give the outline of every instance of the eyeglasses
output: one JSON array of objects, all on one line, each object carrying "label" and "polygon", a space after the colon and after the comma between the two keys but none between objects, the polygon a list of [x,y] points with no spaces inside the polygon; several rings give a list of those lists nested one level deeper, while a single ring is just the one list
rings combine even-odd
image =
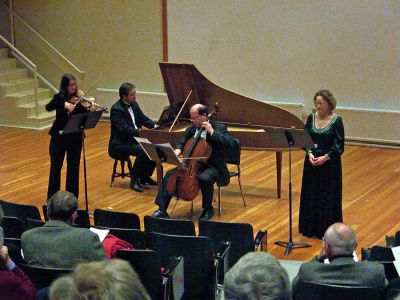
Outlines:
[{"label": "eyeglasses", "polygon": [[197,116],[191,117],[192,122],[193,121],[199,118],[200,117],[198,114]]}]

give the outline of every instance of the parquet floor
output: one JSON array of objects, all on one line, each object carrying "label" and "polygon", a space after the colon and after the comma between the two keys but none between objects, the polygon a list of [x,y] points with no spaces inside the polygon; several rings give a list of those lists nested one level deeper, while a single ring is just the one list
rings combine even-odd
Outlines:
[{"label": "parquet floor", "polygon": [[[288,154],[283,154],[282,199],[276,199],[275,152],[242,151],[242,179],[247,207],[243,207],[236,178],[228,187],[223,188],[222,200],[223,212],[221,217],[215,216],[214,220],[251,223],[256,231],[263,229],[268,229],[268,251],[280,259],[307,260],[319,252],[321,241],[304,237],[298,234],[298,213],[304,153],[298,152],[293,154],[293,225],[294,240],[310,243],[313,247],[304,249],[295,249],[288,258],[283,255],[284,249],[273,244],[276,240],[288,240]],[[394,234],[400,227],[400,151],[396,150],[353,146],[346,146],[343,158],[343,207],[344,221],[352,226],[356,231],[359,246],[358,253],[361,248],[384,243],[385,234]],[[49,165],[48,145],[50,138],[46,130],[40,131],[0,127],[0,199],[20,203],[34,204],[40,207],[46,200]],[[142,218],[145,214],[150,214],[157,208],[153,203],[157,189],[153,187],[140,194],[136,193],[129,189],[129,179],[117,179],[112,188],[109,187],[113,161],[107,154],[107,148],[110,130],[108,122],[103,122],[95,129],[87,132],[86,144],[89,205],[90,209],[100,208],[137,213]],[[173,217],[190,219],[190,202],[178,202]],[[195,200],[193,221],[196,221],[201,211],[201,198]],[[83,168],[81,164],[81,184],[80,207],[84,209]]]}]

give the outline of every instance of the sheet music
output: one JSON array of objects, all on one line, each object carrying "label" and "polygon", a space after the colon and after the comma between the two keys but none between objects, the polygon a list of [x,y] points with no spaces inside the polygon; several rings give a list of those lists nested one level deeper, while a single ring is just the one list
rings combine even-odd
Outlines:
[{"label": "sheet music", "polygon": [[393,266],[394,265],[396,270],[399,275],[400,273],[400,246],[396,246],[398,247],[393,247],[391,248],[393,255],[395,259],[393,262]]},{"label": "sheet music", "polygon": [[[134,138],[139,144],[140,146],[142,143],[146,143],[151,144],[151,142],[146,138],[134,137]],[[150,157],[148,153],[144,147],[142,145],[142,148],[147,156]]]},{"label": "sheet music", "polygon": [[139,138],[135,137],[135,140],[137,140],[144,151],[149,158],[151,160],[156,161],[156,162],[160,160],[160,156],[159,158],[160,153],[164,153],[167,158],[167,160],[162,162],[178,166],[182,164],[182,159],[177,156],[173,148],[170,143],[156,144],[152,144],[148,139],[144,138]]},{"label": "sheet music", "polygon": [[89,230],[93,232],[99,236],[100,243],[101,242],[103,242],[110,230],[106,229],[100,229],[92,227],[91,226]]},{"label": "sheet music", "polygon": [[135,140],[139,143],[143,142],[150,143],[152,143],[146,138],[134,137]]}]

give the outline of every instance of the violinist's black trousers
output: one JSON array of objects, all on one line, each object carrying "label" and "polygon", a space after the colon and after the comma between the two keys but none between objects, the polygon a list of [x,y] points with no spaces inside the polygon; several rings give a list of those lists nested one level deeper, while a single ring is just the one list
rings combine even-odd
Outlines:
[{"label": "violinist's black trousers", "polygon": [[55,135],[51,137],[49,149],[50,158],[51,162],[47,198],[51,198],[56,192],[60,190],[61,172],[65,155],[66,153],[67,159],[66,190],[74,194],[78,199],[79,193],[79,175],[80,159],[82,147],[82,135],[79,133],[70,133],[72,134],[60,135]]},{"label": "violinist's black trousers", "polygon": [[[203,210],[212,206],[213,197],[214,193],[214,183],[216,182],[218,171],[214,168],[207,168],[200,174],[199,179],[200,187],[202,195],[202,204]],[[166,211],[168,207],[172,197],[167,191],[167,184],[169,177],[173,174],[174,170],[169,170],[164,176],[162,188],[159,190],[155,202],[159,206],[159,210]]]}]

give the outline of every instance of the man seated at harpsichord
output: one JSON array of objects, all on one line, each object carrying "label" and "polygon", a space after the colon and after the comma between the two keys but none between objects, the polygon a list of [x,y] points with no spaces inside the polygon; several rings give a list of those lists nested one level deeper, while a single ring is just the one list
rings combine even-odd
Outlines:
[{"label": "man seated at harpsichord", "polygon": [[156,124],[142,112],[136,100],[136,86],[130,83],[123,83],[119,89],[120,98],[111,108],[110,114],[111,132],[108,151],[110,156],[115,159],[122,159],[126,160],[129,156],[136,156],[131,172],[131,189],[137,192],[143,192],[142,184],[156,185],[158,183],[152,179],[151,176],[155,168],[155,162],[150,160],[147,156],[144,151],[134,138],[139,136],[139,132],[143,126],[150,128],[154,128]]}]

